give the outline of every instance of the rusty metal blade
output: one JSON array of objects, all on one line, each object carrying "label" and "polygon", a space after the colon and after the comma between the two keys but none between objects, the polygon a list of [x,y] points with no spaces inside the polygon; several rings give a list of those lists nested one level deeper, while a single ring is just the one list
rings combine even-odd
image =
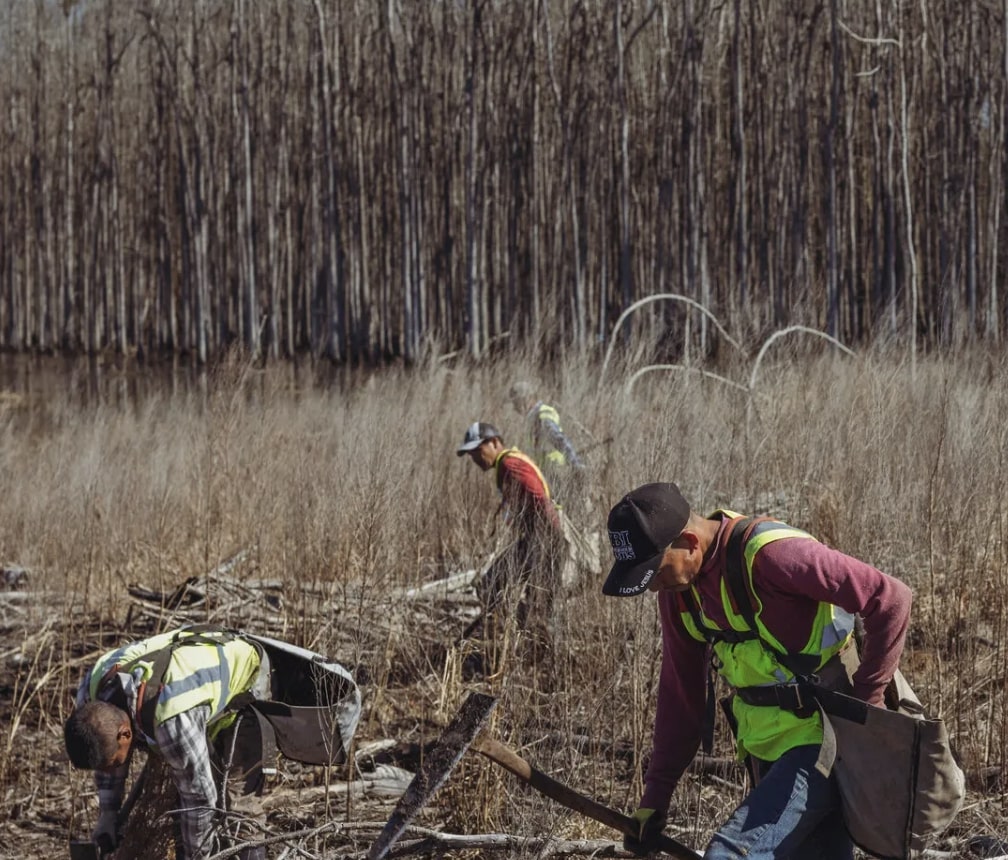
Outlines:
[{"label": "rusty metal blade", "polygon": [[445,782],[452,771],[479,733],[496,704],[496,698],[472,691],[464,702],[435,745],[426,756],[421,767],[402,795],[383,829],[371,847],[367,856],[368,860],[382,860],[405,830],[411,820]]}]

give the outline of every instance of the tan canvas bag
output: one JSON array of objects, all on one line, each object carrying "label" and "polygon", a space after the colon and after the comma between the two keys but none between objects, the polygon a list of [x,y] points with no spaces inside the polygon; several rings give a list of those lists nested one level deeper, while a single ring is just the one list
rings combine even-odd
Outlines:
[{"label": "tan canvas bag", "polygon": [[[763,640],[763,645],[800,679],[799,685],[817,701],[823,718],[824,740],[816,767],[826,777],[835,772],[841,795],[845,825],[853,841],[864,850],[886,860],[907,860],[919,853],[929,838],[947,828],[961,807],[965,796],[965,777],[954,756],[943,720],[926,717],[921,703],[898,669],[885,691],[886,707],[875,707],[837,690],[850,690],[850,679],[859,664],[855,648],[846,649],[814,679],[806,676],[794,659]],[[747,591],[743,553],[745,539],[763,518],[742,518],[733,526],[727,547],[726,582],[751,631],[757,631],[755,598]]]},{"label": "tan canvas bag", "polygon": [[825,776],[834,771],[841,794],[845,824],[855,844],[880,858],[912,858],[925,847],[928,838],[939,833],[950,824],[961,807],[965,796],[965,777],[954,756],[943,720],[925,717],[922,705],[904,678],[898,671],[886,692],[889,706],[883,709],[834,691],[816,690],[816,696],[823,712],[824,740],[818,768]]}]

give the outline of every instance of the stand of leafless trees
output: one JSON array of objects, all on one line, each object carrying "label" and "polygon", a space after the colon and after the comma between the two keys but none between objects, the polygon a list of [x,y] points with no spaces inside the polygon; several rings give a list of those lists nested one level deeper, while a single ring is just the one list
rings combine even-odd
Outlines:
[{"label": "stand of leafless trees", "polygon": [[[620,312],[641,296],[670,291],[690,298],[743,332],[760,334],[785,325],[812,325],[849,344],[886,340],[908,351],[1001,341],[1008,328],[1000,281],[1003,266],[1008,0],[810,0],[514,0],[62,0],[0,0],[0,349],[184,356],[203,362],[232,344],[268,359],[305,353],[346,363],[415,358],[429,348],[484,353],[500,336],[556,346],[603,343]],[[655,337],[670,328],[674,350],[714,348],[717,335],[688,304],[655,304],[643,322]]]}]

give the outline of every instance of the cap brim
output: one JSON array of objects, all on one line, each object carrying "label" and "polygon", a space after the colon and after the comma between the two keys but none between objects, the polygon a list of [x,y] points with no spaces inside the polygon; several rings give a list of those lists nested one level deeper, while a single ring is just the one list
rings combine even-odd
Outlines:
[{"label": "cap brim", "polygon": [[483,440],[475,440],[475,441],[464,444],[457,449],[456,454],[460,457],[479,447],[482,443]]},{"label": "cap brim", "polygon": [[619,563],[614,564],[602,588],[603,594],[609,596],[635,596],[645,592],[651,582],[657,574],[661,554],[657,554],[651,558],[635,565],[630,565]]}]

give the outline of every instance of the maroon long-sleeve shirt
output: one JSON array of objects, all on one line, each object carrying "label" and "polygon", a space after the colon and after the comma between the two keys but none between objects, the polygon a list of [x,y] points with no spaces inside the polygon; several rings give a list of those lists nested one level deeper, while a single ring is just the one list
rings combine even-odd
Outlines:
[{"label": "maroon long-sleeve shirt", "polygon": [[498,490],[501,494],[503,512],[522,536],[532,536],[538,530],[560,534],[561,524],[557,510],[550,497],[548,488],[542,475],[530,459],[515,448],[504,450],[498,457],[496,463],[496,478]]},{"label": "maroon long-sleeve shirt", "polygon": [[[898,666],[909,619],[912,592],[905,584],[858,560],[830,548],[810,538],[786,538],[763,545],[754,559],[752,574],[754,587],[763,605],[761,621],[788,651],[799,652],[809,639],[818,604],[825,601],[862,616],[865,633],[860,666],[853,679],[855,696],[873,704],[882,704],[884,689]],[[706,699],[706,644],[691,637],[683,625],[673,592],[658,592],[663,647],[651,760],[647,771],[641,807],[666,810],[676,784],[698,750]],[[703,613],[720,628],[728,627],[719,594],[725,563],[729,520],[724,518],[716,540],[694,584],[700,596]]]}]

